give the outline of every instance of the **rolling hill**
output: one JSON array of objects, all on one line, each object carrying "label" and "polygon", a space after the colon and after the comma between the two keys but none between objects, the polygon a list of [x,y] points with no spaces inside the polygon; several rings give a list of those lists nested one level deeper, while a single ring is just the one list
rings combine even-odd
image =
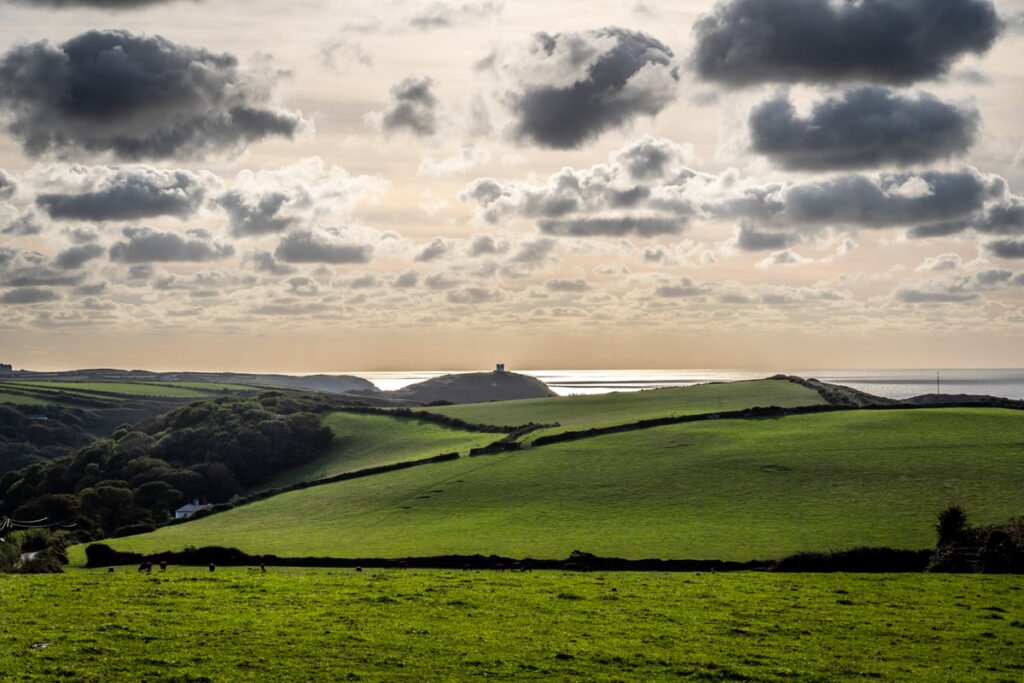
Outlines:
[{"label": "rolling hill", "polygon": [[430,412],[476,424],[499,425],[551,424],[557,422],[562,427],[544,431],[544,434],[559,432],[572,427],[600,427],[662,417],[713,413],[762,406],[792,407],[825,404],[824,399],[814,390],[786,380],[760,380],[754,381],[697,385],[688,387],[657,389],[634,392],[547,398],[426,408]]},{"label": "rolling hill", "polygon": [[922,548],[932,546],[934,514],[953,501],[967,507],[977,522],[1000,521],[1024,511],[1024,412],[996,409],[919,409],[851,411],[766,419],[701,421],[549,445],[501,455],[461,459],[291,492],[188,523],[109,542],[114,548],[143,552],[178,550],[187,545],[218,545],[286,556],[387,557],[488,553],[519,557],[563,557],[575,549],[606,556],[745,560],[775,558],[798,551],[840,549],[863,545]]},{"label": "rolling hill", "polygon": [[485,445],[499,438],[501,434],[473,432],[449,428],[413,418],[392,417],[388,415],[336,412],[325,416],[324,423],[331,428],[335,436],[330,452],[312,462],[281,474],[260,488],[278,488],[304,481],[310,481],[360,469],[425,458],[443,453],[456,452],[465,455],[470,449]]}]

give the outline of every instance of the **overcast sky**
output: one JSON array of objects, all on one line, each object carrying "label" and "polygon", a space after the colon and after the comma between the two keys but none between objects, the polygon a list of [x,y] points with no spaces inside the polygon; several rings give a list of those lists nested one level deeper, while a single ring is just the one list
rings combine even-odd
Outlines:
[{"label": "overcast sky", "polygon": [[0,0],[0,361],[31,369],[87,367],[318,372],[382,369],[473,369],[504,360],[514,368],[607,368],[1020,367],[1024,337],[1024,11],[1023,0],[777,0],[586,2],[455,0],[420,2],[301,0]]}]

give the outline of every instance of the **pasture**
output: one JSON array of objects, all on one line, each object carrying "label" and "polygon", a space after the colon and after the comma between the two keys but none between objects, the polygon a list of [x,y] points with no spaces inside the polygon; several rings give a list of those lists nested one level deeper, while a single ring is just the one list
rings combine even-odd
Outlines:
[{"label": "pasture", "polygon": [[[787,380],[758,380],[754,381],[702,385],[631,392],[532,399],[426,408],[426,410],[477,424],[508,426],[532,423],[547,424],[558,422],[562,427],[600,427],[662,417],[704,414],[766,406],[792,407],[825,404],[817,392]],[[565,429],[554,429],[539,433],[554,433]]]},{"label": "pasture", "polygon": [[[174,383],[110,382],[97,381],[84,382],[36,381],[16,380],[5,384],[12,388],[21,388],[43,392],[63,392],[82,395],[111,394],[122,396],[164,397],[173,398],[208,398],[229,385],[224,385],[197,383],[186,383],[190,386],[180,386]],[[238,384],[239,390],[254,390]]]},{"label": "pasture", "polygon": [[57,576],[0,575],[0,603],[5,608],[0,641],[0,670],[8,680],[174,681],[503,680],[678,680],[809,681],[863,679],[910,681],[1011,681],[1024,677],[1024,589],[1018,577],[931,575],[873,575],[685,574],[423,571],[269,569],[265,575],[251,568],[170,568],[167,574],[139,575],[129,566],[114,573],[77,571]]},{"label": "pasture", "polygon": [[109,542],[113,547],[142,553],[208,545],[233,546],[252,554],[275,554],[283,556],[398,557],[480,553],[519,557],[565,558],[573,549],[612,557],[741,560],[778,558],[799,551],[846,549],[863,545],[926,549],[934,544],[934,515],[953,501],[965,506],[975,523],[1002,522],[1024,510],[1024,412],[996,409],[931,409],[839,412],[768,419],[716,420],[667,426],[430,465],[286,493],[199,520]]},{"label": "pasture", "polygon": [[335,435],[330,451],[319,459],[283,473],[260,488],[273,488],[327,477],[349,471],[429,457],[454,451],[464,455],[472,448],[485,445],[501,438],[501,434],[473,432],[449,428],[417,419],[393,417],[388,415],[336,412],[325,416],[324,423],[330,427]]},{"label": "pasture", "polygon": [[48,405],[51,401],[29,394],[15,393],[1,390],[6,387],[0,386],[0,403],[9,403],[17,405],[36,406]]}]

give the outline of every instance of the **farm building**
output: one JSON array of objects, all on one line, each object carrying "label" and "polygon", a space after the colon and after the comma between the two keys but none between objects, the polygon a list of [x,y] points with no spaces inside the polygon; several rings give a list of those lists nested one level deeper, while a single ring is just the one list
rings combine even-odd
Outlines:
[{"label": "farm building", "polygon": [[179,508],[174,512],[175,519],[184,519],[193,516],[196,512],[212,507],[208,504],[200,504],[197,499],[196,500]]}]

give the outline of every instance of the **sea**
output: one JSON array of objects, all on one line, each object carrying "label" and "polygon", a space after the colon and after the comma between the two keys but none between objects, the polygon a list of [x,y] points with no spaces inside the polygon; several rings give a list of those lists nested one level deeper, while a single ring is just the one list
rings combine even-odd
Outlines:
[{"label": "sea", "polygon": [[[794,375],[846,386],[880,396],[898,399],[933,393],[986,395],[1024,400],[1024,369],[894,369],[860,370],[825,369],[733,370],[714,369],[640,370],[521,370],[509,368],[513,371],[540,379],[559,395],[574,395],[632,391],[668,387],[680,387],[711,382],[725,382],[766,378],[776,374]],[[385,372],[354,372],[350,373],[367,379],[383,390],[399,389],[410,384],[457,371],[389,371]]]}]

